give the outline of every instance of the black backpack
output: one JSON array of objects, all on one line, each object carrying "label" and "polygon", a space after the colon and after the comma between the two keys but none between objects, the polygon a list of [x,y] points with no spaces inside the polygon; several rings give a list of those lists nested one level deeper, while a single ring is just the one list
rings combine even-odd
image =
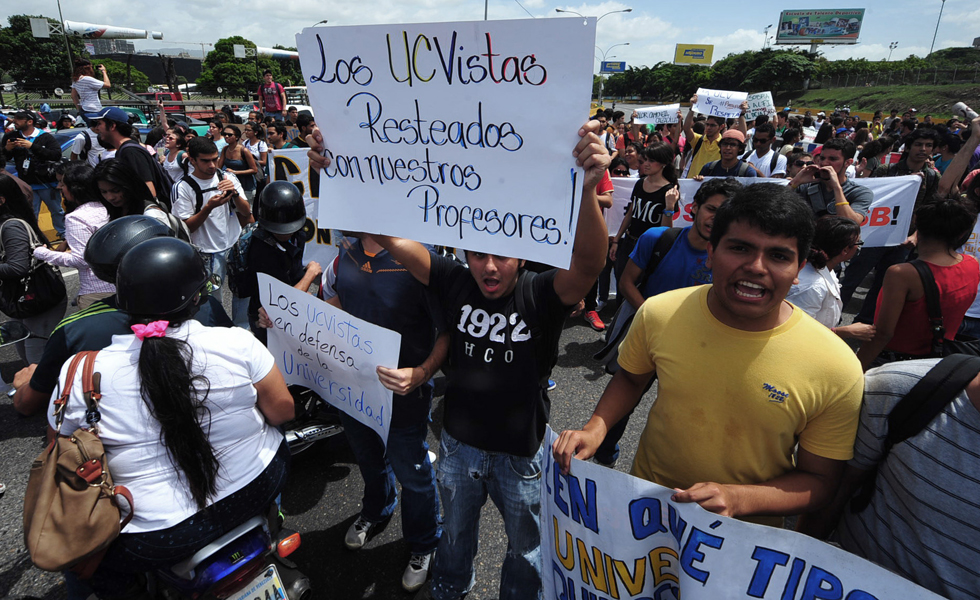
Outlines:
[{"label": "black backpack", "polygon": [[[592,357],[602,362],[607,373],[612,374],[619,370],[618,359],[618,348],[629,329],[636,311],[629,302],[624,299],[616,313],[611,324],[606,330],[605,346]],[[663,259],[667,255],[682,232],[685,228],[673,227],[663,232],[655,244],[648,262],[637,283],[637,287],[642,290]]]},{"label": "black backpack", "polygon": [[[888,431],[878,464],[883,464],[893,446],[915,436],[926,428],[966,386],[980,371],[980,357],[956,354],[943,358],[920,380],[911,389],[892,409],[888,416]],[[876,481],[878,470],[878,465],[871,470],[850,502],[851,513],[860,513],[868,506],[876,490]]]},{"label": "black backpack", "polygon": [[[740,159],[737,177],[745,177],[749,170],[749,165],[744,161]],[[707,167],[709,175],[706,176],[711,176],[710,173],[721,162],[720,160],[716,160],[705,164],[702,170]]]}]

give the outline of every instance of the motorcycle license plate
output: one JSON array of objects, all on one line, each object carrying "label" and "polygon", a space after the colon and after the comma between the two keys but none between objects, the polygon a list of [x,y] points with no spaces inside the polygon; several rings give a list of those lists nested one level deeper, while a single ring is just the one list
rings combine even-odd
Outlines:
[{"label": "motorcycle license plate", "polygon": [[270,564],[251,582],[242,590],[238,593],[230,597],[230,600],[284,600],[286,597],[285,591],[275,565]]}]

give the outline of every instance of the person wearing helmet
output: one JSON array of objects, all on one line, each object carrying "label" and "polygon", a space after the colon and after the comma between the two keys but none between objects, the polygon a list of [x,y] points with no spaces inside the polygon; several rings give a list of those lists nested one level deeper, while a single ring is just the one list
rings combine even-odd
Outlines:
[{"label": "person wearing helmet", "polygon": [[[125,313],[128,334],[117,335],[95,358],[94,371],[104,375],[101,380],[99,435],[116,484],[130,490],[136,508],[131,520],[108,548],[101,563],[87,583],[66,572],[69,597],[83,597],[90,591],[103,598],[139,596],[138,573],[172,566],[271,505],[285,486],[289,457],[288,447],[277,426],[294,418],[294,402],[271,353],[247,332],[238,328],[205,327],[191,318],[208,296],[210,273],[201,254],[187,242],[163,236],[138,243],[120,260],[116,280],[118,308]],[[87,408],[79,371],[69,383],[67,367],[59,375],[62,389],[71,384],[71,393],[59,423],[52,413],[47,421],[63,435],[85,426]]]},{"label": "person wearing helmet", "polygon": [[312,222],[307,219],[303,195],[294,184],[284,181],[277,181],[266,185],[259,197],[257,211],[257,226],[252,234],[253,239],[248,248],[245,263],[248,269],[238,284],[238,293],[241,298],[249,297],[248,318],[251,330],[265,344],[267,331],[257,326],[260,304],[257,273],[265,273],[305,293],[322,272],[321,265],[311,260],[304,268],[303,261],[304,246],[314,232]]},{"label": "person wearing helmet", "polygon": [[[121,335],[129,332],[126,316],[118,310],[117,297],[113,295],[95,302],[86,309],[65,317],[50,336],[39,362],[24,368],[16,374],[12,385],[17,391],[14,397],[14,407],[21,414],[30,415],[41,409],[49,399],[57,383],[61,368],[74,353],[87,350],[99,350],[111,344],[113,335]],[[173,230],[157,219],[144,215],[132,215],[119,218],[101,227],[90,237],[85,249],[84,257],[96,277],[108,283],[116,284],[117,267],[123,256],[138,243],[154,238],[175,236]],[[209,302],[195,315],[203,324],[231,326],[230,320],[215,299],[209,297]]]}]

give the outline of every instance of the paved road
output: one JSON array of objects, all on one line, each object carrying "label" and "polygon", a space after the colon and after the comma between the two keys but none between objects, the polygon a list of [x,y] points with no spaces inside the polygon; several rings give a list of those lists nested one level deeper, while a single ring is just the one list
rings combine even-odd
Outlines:
[{"label": "paved road", "polygon": [[[342,538],[359,510],[362,482],[352,455],[344,439],[333,439],[295,457],[283,502],[287,525],[302,532],[303,544],[295,559],[312,579],[318,598],[345,600],[365,598],[394,599],[411,597],[400,589],[400,577],[410,554],[401,538],[400,516],[398,512],[388,527],[357,553],[346,550]],[[32,567],[22,541],[22,501],[31,462],[43,446],[44,416],[24,418],[16,414],[9,398],[1,396],[0,403],[0,482],[6,483],[7,491],[0,501],[0,597],[62,599],[66,595],[59,575],[46,573]],[[590,356],[601,347],[600,337],[580,317],[568,321],[561,343],[561,353],[554,377],[559,387],[552,393],[552,424],[557,429],[582,425],[587,419],[608,378]],[[502,523],[492,503],[487,503],[481,524],[481,547],[476,563],[478,583],[468,598],[478,600],[498,598],[499,570],[507,546]],[[8,382],[20,366],[13,348],[0,349],[0,372]],[[428,443],[438,451],[437,439],[441,429],[442,397],[435,402]],[[627,447],[634,448],[642,425],[642,418],[632,423],[625,437]],[[629,467],[631,455],[628,451],[617,466],[625,471]]]}]

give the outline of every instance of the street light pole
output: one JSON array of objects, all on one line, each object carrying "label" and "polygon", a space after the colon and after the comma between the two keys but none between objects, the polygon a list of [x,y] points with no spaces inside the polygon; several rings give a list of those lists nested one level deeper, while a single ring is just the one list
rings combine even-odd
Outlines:
[{"label": "street light pole", "polygon": [[600,72],[599,76],[600,82],[600,87],[598,97],[598,101],[601,106],[602,103],[602,97],[604,85],[604,80],[602,70],[602,65],[606,60],[608,53],[614,48],[620,46],[625,46],[631,44],[628,42],[613,45],[604,51],[598,46],[595,47],[603,54],[602,59],[600,62]]},{"label": "street light pole", "polygon": [[941,20],[943,10],[946,0],[941,0],[942,2],[940,11],[933,39],[930,48],[929,55],[932,54],[938,32],[938,30]]},{"label": "street light pole", "polygon": [[[597,18],[597,23],[604,17],[612,14],[621,13],[628,13],[632,11],[632,8],[628,8],[626,9],[616,10],[605,13]],[[587,17],[577,12],[558,8],[555,8],[556,12],[561,13],[566,13],[576,15],[583,18],[583,19],[587,19]]]},{"label": "street light pole", "polygon": [[764,29],[764,39],[763,50],[767,49],[768,44],[768,40],[769,38],[768,33],[769,29],[774,25],[772,24],[768,24]]},{"label": "street light pole", "polygon": [[893,50],[897,48],[899,44],[897,41],[896,41],[889,43],[889,54],[887,60],[886,58],[886,62],[890,61],[890,58],[892,54]]}]

